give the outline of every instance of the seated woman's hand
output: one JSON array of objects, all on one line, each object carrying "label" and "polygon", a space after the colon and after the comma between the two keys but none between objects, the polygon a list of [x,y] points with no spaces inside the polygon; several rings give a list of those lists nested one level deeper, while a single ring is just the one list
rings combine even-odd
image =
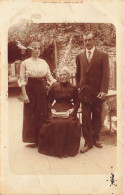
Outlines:
[{"label": "seated woman's hand", "polygon": [[55,109],[51,109],[51,113],[53,114],[57,111]]},{"label": "seated woman's hand", "polygon": [[28,95],[23,95],[23,99],[24,103],[29,103],[30,101]]},{"label": "seated woman's hand", "polygon": [[72,109],[69,109],[68,111],[70,116],[74,111],[73,107]]}]

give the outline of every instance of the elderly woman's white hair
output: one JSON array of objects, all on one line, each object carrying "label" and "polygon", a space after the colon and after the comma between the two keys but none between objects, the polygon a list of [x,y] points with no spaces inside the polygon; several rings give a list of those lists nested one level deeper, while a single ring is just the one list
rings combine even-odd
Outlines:
[{"label": "elderly woman's white hair", "polygon": [[58,69],[57,73],[57,77],[62,73],[60,72],[64,72],[63,71],[67,73],[69,76],[70,78],[70,69],[66,66],[63,67]]}]

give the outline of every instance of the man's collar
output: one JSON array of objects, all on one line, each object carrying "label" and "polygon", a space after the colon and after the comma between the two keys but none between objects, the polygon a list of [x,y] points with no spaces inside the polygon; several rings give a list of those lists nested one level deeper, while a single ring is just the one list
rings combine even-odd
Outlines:
[{"label": "man's collar", "polygon": [[94,53],[95,47],[95,45],[93,48],[89,50],[86,48],[86,52],[91,51],[91,53]]}]

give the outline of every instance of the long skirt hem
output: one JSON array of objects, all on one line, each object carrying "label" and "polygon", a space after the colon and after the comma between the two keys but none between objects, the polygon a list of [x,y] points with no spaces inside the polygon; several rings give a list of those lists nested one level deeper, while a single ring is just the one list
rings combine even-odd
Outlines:
[{"label": "long skirt hem", "polygon": [[52,118],[48,124],[44,123],[41,129],[40,130],[38,146],[38,152],[46,155],[55,156],[61,157],[66,155],[69,156],[74,156],[78,153],[80,144],[81,128],[81,126],[78,118],[74,120],[71,117],[67,119]]}]

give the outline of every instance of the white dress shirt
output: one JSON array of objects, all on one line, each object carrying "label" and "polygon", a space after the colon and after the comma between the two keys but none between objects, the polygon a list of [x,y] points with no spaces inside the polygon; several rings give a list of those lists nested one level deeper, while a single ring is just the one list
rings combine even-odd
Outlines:
[{"label": "white dress shirt", "polygon": [[19,86],[26,85],[28,80],[28,77],[37,78],[39,78],[46,77],[47,81],[51,84],[56,81],[52,76],[50,70],[49,66],[48,65],[45,60],[38,58],[39,59],[35,59],[32,57],[30,58],[29,58],[25,60],[21,63],[20,70],[20,77],[18,82]]},{"label": "white dress shirt", "polygon": [[90,50],[89,51],[86,47],[86,56],[88,60],[89,54],[88,52],[90,51],[91,52],[90,56],[91,60],[93,55],[94,54],[95,46]]}]

